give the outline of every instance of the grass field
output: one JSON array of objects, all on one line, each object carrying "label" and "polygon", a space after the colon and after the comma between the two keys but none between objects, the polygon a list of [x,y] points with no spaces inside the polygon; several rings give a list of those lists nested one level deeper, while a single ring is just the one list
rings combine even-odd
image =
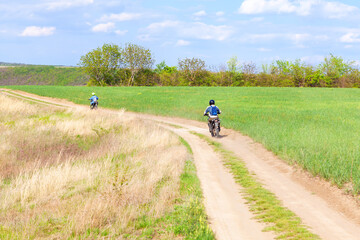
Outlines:
[{"label": "grass field", "polygon": [[[65,110],[33,103],[24,102],[13,98],[0,95],[0,239],[161,239],[214,239],[214,235],[208,226],[207,219],[202,201],[202,194],[199,181],[196,176],[196,170],[187,143],[175,135],[151,123],[117,114],[106,113],[101,111]],[[148,141],[149,136],[154,140]]]},{"label": "grass field", "polygon": [[360,193],[360,93],[358,89],[278,88],[253,88],[163,87],[134,87],[130,88],[110,87],[106,88],[86,87],[15,86],[10,88],[22,90],[45,96],[64,98],[79,104],[86,104],[91,92],[95,91],[99,97],[100,107],[117,108],[125,108],[132,111],[163,115],[175,116],[204,121],[202,114],[208,103],[209,99],[215,99],[222,112],[222,125],[226,127],[236,129],[262,143],[269,149],[291,164],[297,163],[314,175],[318,175],[355,194]]}]

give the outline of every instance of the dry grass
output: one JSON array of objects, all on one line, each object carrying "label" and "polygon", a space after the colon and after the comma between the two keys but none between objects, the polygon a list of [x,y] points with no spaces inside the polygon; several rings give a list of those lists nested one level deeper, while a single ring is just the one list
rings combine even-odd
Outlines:
[{"label": "dry grass", "polygon": [[174,200],[178,195],[179,181],[187,155],[186,148],[182,146],[176,136],[148,122],[126,117],[121,113],[117,115],[100,111],[94,112],[83,109],[67,111],[36,105],[32,105],[0,95],[0,119],[0,173],[2,177],[0,185],[0,239],[33,239],[48,238],[52,239],[87,238],[91,239],[103,236],[110,238],[121,238],[127,234],[134,235],[136,220],[144,216],[155,218],[159,217],[172,207]]}]

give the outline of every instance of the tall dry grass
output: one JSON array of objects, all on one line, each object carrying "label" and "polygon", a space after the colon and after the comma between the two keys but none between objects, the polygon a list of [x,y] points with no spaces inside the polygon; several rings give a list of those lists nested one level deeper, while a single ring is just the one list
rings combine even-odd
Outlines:
[{"label": "tall dry grass", "polygon": [[0,127],[0,165],[1,169],[0,204],[0,238],[9,239],[17,238],[24,239],[32,239],[49,238],[53,239],[80,238],[96,238],[102,236],[108,238],[121,238],[127,234],[136,236],[136,221],[142,217],[158,218],[172,206],[178,194],[179,180],[187,154],[177,137],[150,122],[128,117],[122,112],[115,114],[103,111],[92,112],[85,109],[69,110],[65,111],[43,106],[33,105],[6,97],[0,95],[0,113],[1,122]]}]

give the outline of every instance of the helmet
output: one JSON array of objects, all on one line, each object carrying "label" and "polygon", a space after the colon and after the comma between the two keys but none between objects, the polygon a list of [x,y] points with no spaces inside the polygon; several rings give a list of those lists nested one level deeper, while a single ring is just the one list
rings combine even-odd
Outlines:
[{"label": "helmet", "polygon": [[93,95],[95,95],[94,91],[92,94]]},{"label": "helmet", "polygon": [[210,100],[209,103],[209,105],[214,105],[215,103],[215,101],[214,100]]}]

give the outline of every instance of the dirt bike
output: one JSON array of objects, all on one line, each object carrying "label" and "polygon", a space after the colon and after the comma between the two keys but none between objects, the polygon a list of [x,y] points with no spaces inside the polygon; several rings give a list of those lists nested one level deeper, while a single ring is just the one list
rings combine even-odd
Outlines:
[{"label": "dirt bike", "polygon": [[90,104],[90,108],[91,110],[95,109],[95,111],[98,107],[98,101],[95,101]]},{"label": "dirt bike", "polygon": [[208,122],[209,132],[210,132],[212,137],[219,137],[220,127],[220,120],[218,116],[211,116],[207,114],[203,115],[209,117]]}]

